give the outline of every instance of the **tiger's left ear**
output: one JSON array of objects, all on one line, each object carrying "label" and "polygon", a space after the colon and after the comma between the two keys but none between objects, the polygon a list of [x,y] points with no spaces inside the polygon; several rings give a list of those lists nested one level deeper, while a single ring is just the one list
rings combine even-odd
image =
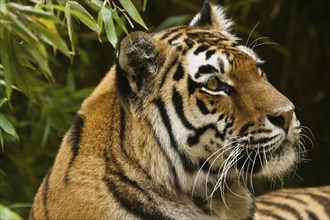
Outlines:
[{"label": "tiger's left ear", "polygon": [[201,10],[193,19],[190,23],[190,26],[197,27],[203,27],[213,29],[217,31],[224,31],[229,32],[233,21],[227,20],[223,9],[215,3],[218,0],[205,0],[203,6]]}]

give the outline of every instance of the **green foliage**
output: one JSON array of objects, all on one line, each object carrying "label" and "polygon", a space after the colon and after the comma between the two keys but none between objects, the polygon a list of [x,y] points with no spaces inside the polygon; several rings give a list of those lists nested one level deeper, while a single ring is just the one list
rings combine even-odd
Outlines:
[{"label": "green foliage", "polygon": [[[128,29],[136,22],[146,27],[137,10],[131,2],[126,0],[121,2],[93,0],[79,1],[49,0],[39,1],[16,0],[18,1],[0,1],[0,144],[2,149],[0,155],[1,160],[0,177],[1,203],[11,205],[17,202],[31,202],[36,189],[46,169],[50,167],[61,138],[70,125],[71,118],[77,110],[83,99],[87,97],[93,89],[92,85],[85,82],[97,82],[106,69],[95,71],[95,66],[105,66],[109,69],[111,57],[107,62],[99,59],[102,65],[93,64],[94,58],[104,56],[87,54],[81,45],[90,43],[109,42],[114,48],[123,33],[129,34]],[[26,215],[28,207],[16,207],[20,213]],[[109,54],[113,54],[113,49],[106,46]],[[6,213],[10,213],[7,208],[3,207]],[[91,44],[90,51],[94,49]],[[25,183],[21,184],[23,178]]]},{"label": "green foliage", "polygon": [[16,213],[7,207],[1,204],[0,205],[0,219],[3,220],[22,220],[22,218]]},{"label": "green foliage", "polygon": [[[52,164],[62,137],[69,127],[71,119],[79,107],[83,99],[87,97],[113,63],[114,50],[120,38],[131,31],[136,23],[135,29],[149,29],[156,31],[169,26],[187,23],[200,8],[204,0],[163,0],[159,1],[135,0],[88,0],[78,1],[56,0],[0,0],[0,144],[2,148],[0,155],[0,202],[26,218],[35,193],[43,177]],[[329,91],[329,46],[330,32],[327,28],[328,14],[325,9],[326,0],[315,3],[305,0],[280,1],[276,0],[265,1],[247,0],[236,1],[226,0],[222,2],[230,15],[236,22],[235,29],[238,36],[244,39],[243,45],[249,37],[247,44],[254,48],[266,62],[264,67],[271,82],[292,100],[297,107],[298,116],[303,124],[311,128],[315,137],[314,143],[315,148],[308,156],[313,161],[302,165],[298,173],[305,181],[295,178],[287,185],[313,185],[330,184],[328,173],[330,151],[329,125]],[[258,188],[266,188],[264,183],[257,183]],[[26,205],[17,205],[17,203],[29,203]],[[306,143],[308,149],[312,148]]]}]

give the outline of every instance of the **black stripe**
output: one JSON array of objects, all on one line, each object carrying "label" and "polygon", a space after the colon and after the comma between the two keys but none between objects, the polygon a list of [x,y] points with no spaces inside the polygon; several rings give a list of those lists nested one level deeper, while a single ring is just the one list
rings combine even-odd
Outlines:
[{"label": "black stripe", "polygon": [[210,50],[206,52],[206,60],[208,60],[214,53],[215,55],[216,50]]},{"label": "black stripe", "polygon": [[194,52],[195,55],[197,55],[202,52],[206,51],[209,47],[208,45],[202,45],[198,47]]},{"label": "black stripe", "polygon": [[125,109],[122,107],[120,107],[120,129],[119,140],[121,149],[125,157],[131,163],[138,168],[139,171],[142,171],[149,180],[151,179],[150,174],[145,171],[137,160],[128,154],[127,150],[125,146],[126,128],[126,118]]},{"label": "black stripe", "polygon": [[202,75],[200,74],[211,74],[215,72],[218,72],[218,70],[213,66],[209,64],[205,65],[203,65],[199,67],[198,71],[195,75],[196,78],[198,78]]},{"label": "black stripe", "polygon": [[247,142],[251,145],[259,144],[263,144],[267,143],[271,141],[280,135],[274,135],[274,136],[267,138],[269,137],[265,138],[261,138],[256,140],[250,140]]},{"label": "black stripe", "polygon": [[195,134],[189,136],[187,141],[190,146],[192,146],[198,144],[200,140],[200,138],[204,133],[210,129],[215,131],[216,133],[216,135],[214,136],[221,138],[223,140],[222,138],[223,136],[218,130],[214,124],[210,124],[200,128],[199,127],[196,131],[195,129]]},{"label": "black stripe", "polygon": [[242,134],[246,132],[250,127],[254,126],[254,122],[249,122],[247,123],[241,127],[240,132],[238,133]]},{"label": "black stripe", "polygon": [[209,64],[205,65],[200,66],[198,72],[201,74],[206,74],[216,72],[218,72],[218,70],[213,66]]},{"label": "black stripe", "polygon": [[183,26],[179,26],[168,30],[167,31],[160,39],[160,40],[164,40],[170,36],[170,35],[179,30],[185,27]]},{"label": "black stripe", "polygon": [[184,113],[184,109],[183,102],[181,95],[179,94],[175,88],[173,88],[172,101],[174,107],[177,114],[179,118],[183,124],[187,129],[195,129],[195,128],[187,119]]},{"label": "black stripe", "polygon": [[210,210],[208,205],[207,200],[204,199],[196,196],[195,195],[192,199],[197,208],[201,209],[203,212],[209,215],[211,215],[212,214],[211,210]]},{"label": "black stripe", "polygon": [[195,44],[193,41],[188,38],[185,38],[184,41],[186,44],[188,49],[191,49]]},{"label": "black stripe", "polygon": [[170,138],[171,145],[177,152],[178,148],[177,143],[175,139],[172,131],[172,127],[168,116],[166,111],[165,106],[162,100],[158,99],[155,99],[154,102],[158,109],[163,122],[166,129]]},{"label": "black stripe", "polygon": [[[225,120],[226,123],[221,135],[221,139],[224,140],[226,136],[227,132],[228,129],[232,127],[234,123],[234,119],[233,119],[229,122],[228,123],[228,119]],[[220,114],[219,119],[221,116]]]},{"label": "black stripe", "polygon": [[174,188],[175,190],[179,190],[181,188],[179,182],[179,178],[177,172],[175,168],[175,166],[170,159],[163,148],[164,147],[160,147],[161,145],[160,141],[156,134],[155,133],[154,131],[153,134],[153,135],[155,139],[156,140],[158,145],[165,156],[166,160],[170,167],[173,174],[173,178]]},{"label": "black stripe", "polygon": [[177,152],[180,157],[182,163],[185,170],[186,171],[191,173],[192,172],[196,170],[196,166],[193,165],[191,161],[191,160],[188,159],[186,155],[179,152],[177,143],[174,137],[174,135],[172,129],[171,123],[166,111],[165,106],[162,100],[158,99],[155,99],[154,102],[158,109],[162,120],[165,127],[169,136],[171,144],[171,147]]},{"label": "black stripe", "polygon": [[329,197],[327,197],[313,193],[309,193],[305,192],[307,193],[303,193],[309,196],[313,199],[323,207],[326,214],[330,216],[330,201]]},{"label": "black stripe", "polygon": [[173,32],[169,31],[170,32],[166,32],[160,39],[161,40],[163,40],[169,37]]},{"label": "black stripe", "polygon": [[[117,166],[115,157],[111,160],[105,148],[104,153],[105,163],[106,169],[106,173],[103,180],[108,188],[109,192],[113,194],[116,199],[122,207],[135,216],[139,217],[143,219],[171,219],[160,211],[154,204],[156,203],[152,197],[135,181],[129,178],[123,174],[122,170],[113,170],[109,167],[111,166],[110,162],[115,163]],[[118,169],[118,166],[114,167]]]},{"label": "black stripe", "polygon": [[125,148],[124,147],[125,138],[126,122],[125,111],[121,106],[120,108],[120,146],[125,155],[128,156]]},{"label": "black stripe", "polygon": [[48,220],[50,219],[49,216],[48,203],[47,205],[48,201],[48,197],[49,185],[49,179],[51,175],[52,169],[50,169],[47,174],[44,181],[45,181],[44,184],[43,190],[42,194],[43,206],[45,213],[45,219]]},{"label": "black stripe", "polygon": [[166,80],[168,74],[173,67],[174,67],[178,60],[178,57],[176,57],[167,68],[164,72],[163,70],[164,73],[162,77],[161,84],[160,82],[160,87],[158,88],[162,88]]},{"label": "black stripe", "polygon": [[196,103],[199,109],[202,113],[202,114],[206,115],[211,113],[210,112],[207,107],[206,107],[204,102],[197,98],[196,101]]},{"label": "black stripe", "polygon": [[289,194],[279,193],[273,193],[272,196],[284,198],[287,200],[287,199],[292,200],[294,200],[296,202],[306,206],[307,205],[308,205],[305,201],[296,197],[288,195]]},{"label": "black stripe", "polygon": [[[255,212],[258,213],[263,216],[267,216],[273,218],[271,219],[282,220],[287,220],[273,212],[266,210],[257,209]],[[263,202],[258,202],[261,203]]]},{"label": "black stripe", "polygon": [[294,208],[286,204],[282,204],[268,201],[261,200],[260,203],[265,204],[263,205],[273,206],[283,211],[285,211],[295,216],[296,219],[303,219],[300,213]]},{"label": "black stripe", "polygon": [[173,80],[178,81],[182,79],[184,75],[184,70],[182,64],[180,63],[177,67],[177,68],[173,76]]},{"label": "black stripe", "polygon": [[82,132],[84,125],[84,121],[83,117],[79,114],[76,114],[76,115],[73,120],[71,130],[68,136],[68,144],[71,146],[72,156],[67,168],[64,178],[64,183],[67,185],[69,181],[69,173],[72,166],[75,160],[78,155],[79,151],[79,145],[81,140]]},{"label": "black stripe", "polygon": [[195,91],[196,89],[200,87],[199,84],[194,81],[189,77],[191,76],[188,76],[187,79],[188,83],[187,81],[188,85],[188,91],[189,95],[192,95]]},{"label": "black stripe", "polygon": [[182,33],[179,33],[175,35],[170,39],[168,41],[169,44],[173,44],[171,43],[176,40],[181,36],[182,36]]},{"label": "black stripe", "polygon": [[311,220],[319,220],[319,219],[315,213],[311,211],[307,210],[306,209],[307,216],[308,214],[308,219]]}]

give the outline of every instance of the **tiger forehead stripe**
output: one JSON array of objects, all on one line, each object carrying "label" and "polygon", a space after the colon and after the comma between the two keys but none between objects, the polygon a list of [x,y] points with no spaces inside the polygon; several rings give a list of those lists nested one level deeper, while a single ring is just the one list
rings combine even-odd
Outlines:
[{"label": "tiger forehead stripe", "polygon": [[216,53],[216,50],[207,50],[205,46],[200,46],[194,50],[188,53],[187,59],[187,63],[186,65],[188,69],[188,73],[194,80],[198,80],[200,82],[204,82],[208,78],[210,74],[224,74],[229,72],[231,68],[229,58],[230,54],[220,53]]}]

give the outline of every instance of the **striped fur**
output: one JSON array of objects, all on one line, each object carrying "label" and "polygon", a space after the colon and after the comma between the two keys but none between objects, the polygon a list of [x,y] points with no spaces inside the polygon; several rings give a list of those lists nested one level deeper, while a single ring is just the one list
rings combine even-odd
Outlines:
[{"label": "striped fur", "polygon": [[188,26],[175,27],[151,34],[136,31],[120,42],[116,63],[91,95],[84,102],[63,140],[53,166],[45,178],[36,195],[29,219],[220,219],[247,218],[253,210],[253,202],[244,183],[251,180],[253,175],[271,177],[288,171],[296,163],[300,130],[300,125],[293,111],[294,105],[267,81],[258,65],[262,63],[253,51],[239,44],[234,35],[230,34],[230,22],[226,20],[222,9],[206,0],[203,8]]},{"label": "striped fur", "polygon": [[268,220],[275,219],[279,220],[294,219],[319,220],[326,219],[330,219],[330,186],[322,186],[324,187],[312,188],[290,189],[284,189],[263,195],[257,198],[255,210],[254,219],[259,220]]}]

